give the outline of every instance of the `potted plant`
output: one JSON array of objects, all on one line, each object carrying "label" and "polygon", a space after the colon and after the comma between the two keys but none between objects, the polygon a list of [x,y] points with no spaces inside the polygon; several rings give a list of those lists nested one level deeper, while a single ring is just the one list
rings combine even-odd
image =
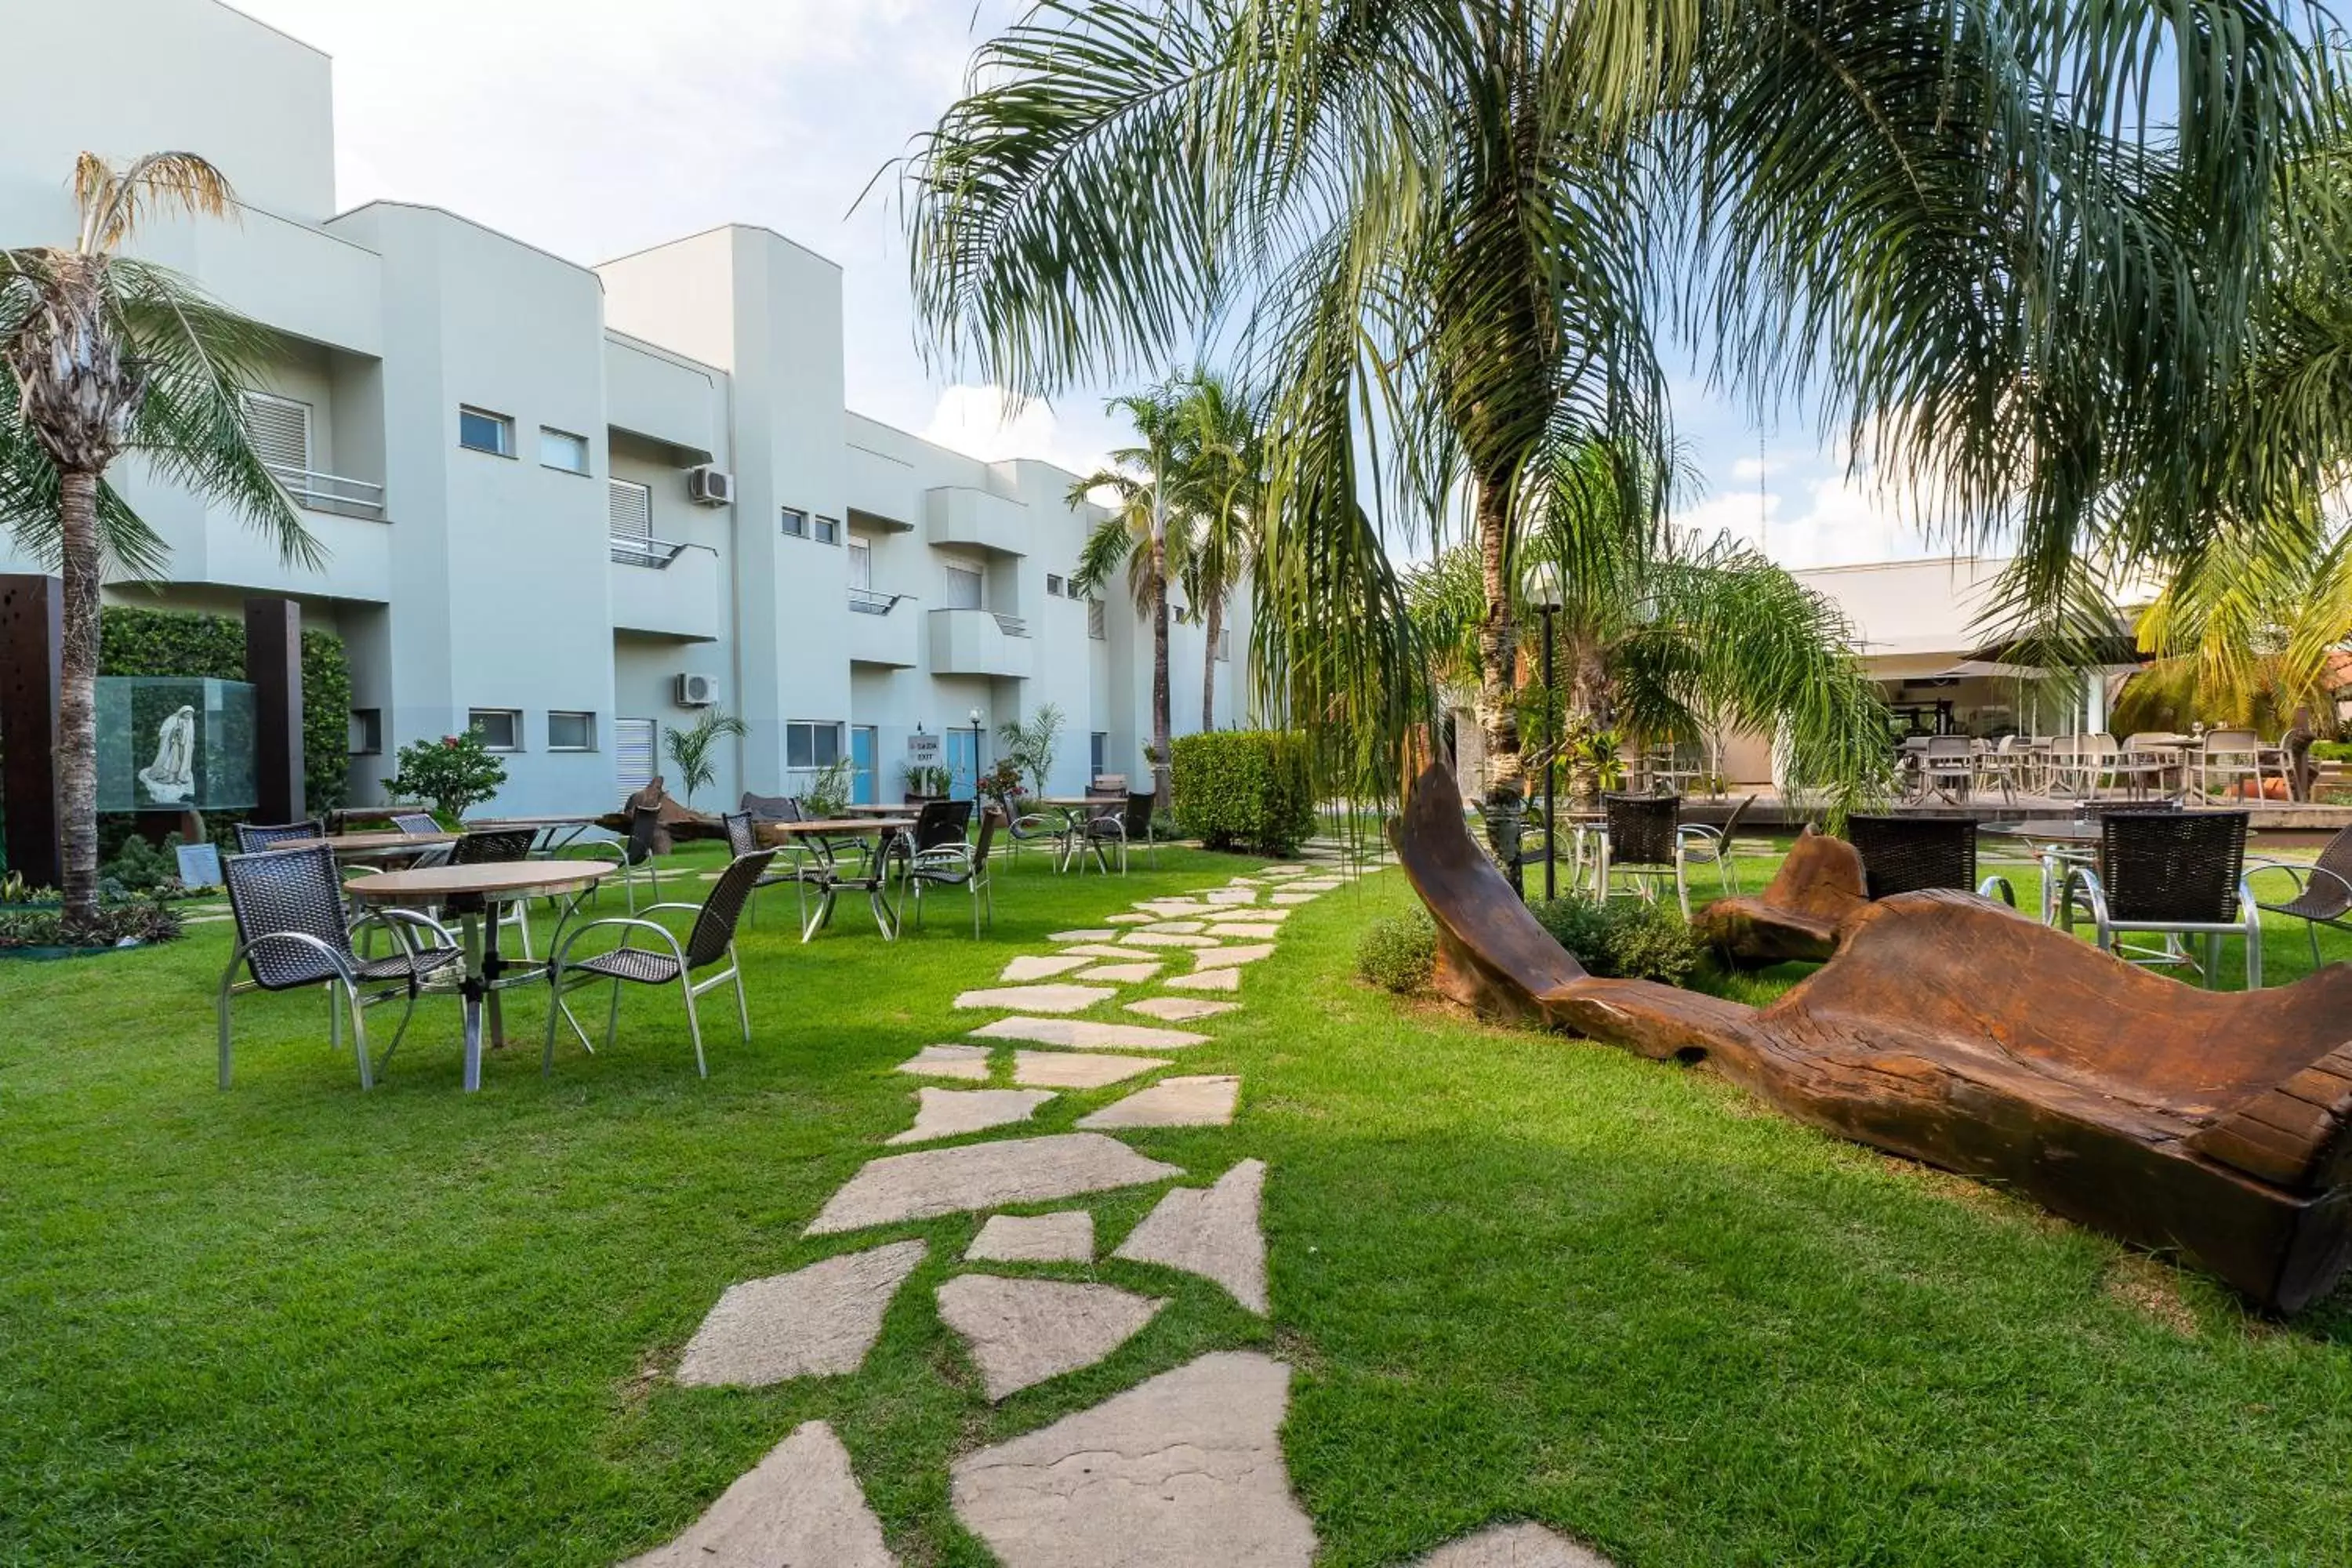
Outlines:
[{"label": "potted plant", "polygon": [[911,806],[949,799],[953,775],[944,764],[915,763],[906,765],[902,771],[905,787],[904,803]]}]

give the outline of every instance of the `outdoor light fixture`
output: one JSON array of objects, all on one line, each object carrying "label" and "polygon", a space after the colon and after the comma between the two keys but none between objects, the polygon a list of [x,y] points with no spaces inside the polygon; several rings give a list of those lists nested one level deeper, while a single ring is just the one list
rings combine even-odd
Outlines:
[{"label": "outdoor light fixture", "polygon": [[1525,574],[1522,585],[1523,596],[1529,606],[1548,615],[1558,611],[1563,605],[1563,593],[1560,570],[1557,563],[1546,560],[1535,563]]},{"label": "outdoor light fixture", "polygon": [[981,807],[981,750],[982,728],[982,716],[980,710],[975,707],[971,709],[968,715],[974,739],[972,752],[972,763],[974,773],[974,805],[977,812]]},{"label": "outdoor light fixture", "polygon": [[1540,561],[1528,569],[1522,581],[1523,596],[1530,606],[1538,611],[1541,620],[1541,678],[1545,694],[1546,747],[1543,801],[1545,891],[1547,900],[1557,898],[1554,788],[1555,773],[1559,759],[1549,752],[1557,747],[1559,727],[1555,706],[1553,670],[1553,617],[1563,603],[1560,569],[1555,561]]}]

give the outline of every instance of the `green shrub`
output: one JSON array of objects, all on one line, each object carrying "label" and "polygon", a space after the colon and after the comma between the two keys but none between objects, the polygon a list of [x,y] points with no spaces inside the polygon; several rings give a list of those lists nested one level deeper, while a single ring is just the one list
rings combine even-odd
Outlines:
[{"label": "green shrub", "polygon": [[177,896],[183,892],[175,851],[184,841],[180,833],[169,834],[160,847],[139,837],[126,837],[115,856],[100,867],[101,884],[110,884],[125,892]]},{"label": "green shrub", "polygon": [[1699,965],[1704,948],[1674,905],[1631,899],[1597,901],[1580,896],[1533,904],[1532,910],[1543,927],[1592,974],[1606,978],[1644,979],[1675,985],[1684,984]]},{"label": "green shrub", "polygon": [[2314,742],[2309,751],[2310,757],[2315,761],[2321,761],[2340,763],[2352,762],[2352,742]]},{"label": "green shrub", "polygon": [[427,801],[445,820],[460,820],[470,806],[493,798],[506,778],[504,765],[486,750],[478,731],[470,730],[467,733],[415,742],[402,747],[397,754],[397,774],[383,781],[386,791],[395,799]]},{"label": "green shrub", "polygon": [[100,904],[94,924],[69,930],[65,927],[60,911],[52,909],[25,908],[0,910],[0,950],[18,948],[114,946],[127,942],[150,942],[177,939],[183,931],[179,914],[158,901],[142,899]]},{"label": "green shrub", "polygon": [[1184,834],[1199,837],[1211,850],[1240,849],[1270,856],[1289,856],[1312,834],[1315,801],[1305,738],[1290,731],[1210,731],[1178,738],[1172,744],[1172,792],[1175,815]]},{"label": "green shrub", "polygon": [[1417,908],[1407,913],[1381,918],[1369,924],[1360,941],[1357,956],[1358,972],[1367,982],[1394,993],[1408,994],[1426,988],[1433,971],[1435,953],[1435,930],[1426,912]]}]

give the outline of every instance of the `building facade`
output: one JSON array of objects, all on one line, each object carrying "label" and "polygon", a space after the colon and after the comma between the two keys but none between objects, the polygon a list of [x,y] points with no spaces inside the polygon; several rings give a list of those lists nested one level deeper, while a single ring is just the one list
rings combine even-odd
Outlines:
[{"label": "building facade", "polygon": [[[1121,583],[1083,600],[1067,584],[1097,509],[1066,500],[1075,476],[1041,461],[982,463],[845,410],[840,268],[768,228],[726,226],[590,268],[551,255],[454,213],[392,202],[334,208],[331,63],[320,52],[211,0],[83,0],[16,16],[26,58],[72,58],[93,32],[109,38],[109,90],[87,92],[67,72],[36,73],[0,107],[0,246],[68,242],[73,230],[66,178],[83,149],[120,162],[165,147],[199,153],[225,170],[242,201],[238,218],[159,224],[138,247],[272,331],[279,348],[248,411],[248,427],[327,555],[318,571],[287,563],[241,521],[125,464],[111,479],[172,549],[168,580],[109,584],[109,601],[232,613],[248,592],[289,593],[346,643],[353,674],[352,798],[376,801],[400,744],[476,726],[506,755],[501,813],[600,809],[665,766],[661,737],[717,706],[748,724],[697,805],[798,790],[839,756],[855,759],[857,799],[897,799],[906,762],[937,755],[965,790],[993,757],[995,727],[1055,705],[1066,724],[1050,790],[1076,794],[1097,773],[1148,778],[1151,637]],[[1220,723],[1245,716],[1246,594],[1231,605],[1213,677],[1198,623],[1171,629],[1172,714],[1181,732],[1198,724],[1203,679],[1213,679]],[[0,538],[0,571],[36,570]]]}]

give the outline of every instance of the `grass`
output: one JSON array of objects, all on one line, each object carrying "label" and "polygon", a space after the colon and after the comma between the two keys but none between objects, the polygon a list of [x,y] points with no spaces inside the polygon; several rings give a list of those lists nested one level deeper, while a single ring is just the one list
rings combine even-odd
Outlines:
[{"label": "grass", "polygon": [[[511,1009],[526,1046],[493,1056],[480,1096],[458,1093],[454,1006],[433,1003],[372,1096],[328,1046],[315,999],[247,998],[239,1005],[236,1087],[213,1089],[209,1002],[229,928],[204,924],[178,945],[89,961],[0,967],[0,1550],[5,1563],[606,1563],[668,1538],[801,1420],[831,1420],[906,1563],[986,1563],[947,1507],[947,1462],[1215,1349],[1265,1347],[1297,1368],[1285,1449],[1330,1564],[1393,1565],[1493,1518],[1541,1518],[1633,1566],[1746,1563],[2329,1563],[2352,1560],[2352,1310],[2343,1297],[2286,1327],[2248,1317],[2226,1292],[1989,1191],[1796,1128],[1709,1077],[1375,993],[1350,979],[1356,931],[1410,896],[1392,872],[1306,906],[1185,1071],[1240,1070],[1245,1093],[1235,1127],[1132,1135],[1203,1183],[1248,1155],[1267,1159],[1274,1318],[1255,1320],[1203,1280],[1106,1260],[1092,1273],[1175,1301],[1106,1364],[989,1405],[930,1301],[981,1216],[803,1241],[799,1231],[830,1193],[910,1119],[912,1082],[890,1068],[950,1030],[953,993],[1140,896],[1220,882],[1250,862],[1180,851],[1125,879],[1053,878],[1033,856],[1003,881],[993,934],[975,942],[954,900],[934,906],[930,933],[886,947],[847,907],[837,931],[803,948],[779,898],[746,942],[755,1044],[713,1023],[710,1079],[696,1079],[674,998],[632,994],[615,1051],[537,1072],[538,1003]],[[751,1391],[680,1389],[666,1373],[725,1285],[904,1236],[930,1245],[862,1375]],[[1157,1193],[1092,1201],[1106,1254]],[[1121,1089],[1058,1097],[1037,1120],[1056,1131]]]}]

